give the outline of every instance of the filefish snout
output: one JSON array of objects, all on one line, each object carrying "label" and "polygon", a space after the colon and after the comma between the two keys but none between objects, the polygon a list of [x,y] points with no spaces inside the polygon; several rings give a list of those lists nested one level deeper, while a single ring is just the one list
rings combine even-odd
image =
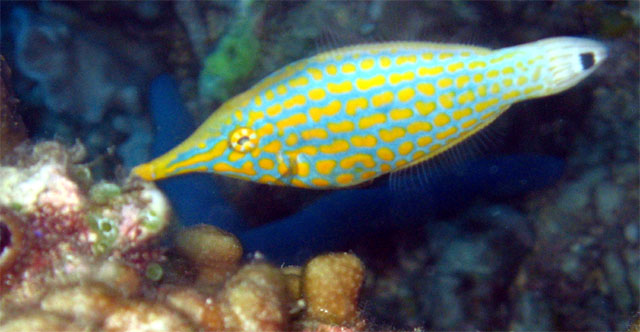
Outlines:
[{"label": "filefish snout", "polygon": [[153,165],[149,163],[145,163],[137,166],[133,168],[131,172],[141,178],[147,181],[151,181],[155,180],[155,172],[154,167]]},{"label": "filefish snout", "polygon": [[[214,161],[230,150],[246,148],[249,143],[255,143],[255,139],[248,143],[244,137],[236,137],[233,132],[233,128],[243,126],[235,118],[231,108],[221,108],[211,116],[186,140],[166,153],[148,162],[132,168],[131,173],[147,181],[159,180],[181,174],[195,172],[205,172],[209,170],[203,163]],[[231,143],[231,138],[241,142],[244,146],[238,147]]]}]

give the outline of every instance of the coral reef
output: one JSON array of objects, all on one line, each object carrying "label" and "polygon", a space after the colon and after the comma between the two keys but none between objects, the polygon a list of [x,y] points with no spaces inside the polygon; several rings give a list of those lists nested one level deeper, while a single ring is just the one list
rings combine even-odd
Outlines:
[{"label": "coral reef", "polygon": [[[344,331],[364,330],[365,326],[358,309],[357,298],[363,279],[363,265],[355,256],[343,252],[319,257],[305,266],[305,276],[289,274],[292,267],[280,269],[257,258],[232,272],[218,270],[218,276],[192,285],[164,282],[153,285],[150,280],[142,278],[138,271],[124,263],[106,259],[85,261],[82,267],[44,279],[37,278],[38,274],[49,273],[42,270],[27,279],[31,285],[13,289],[0,297],[0,331],[39,329],[46,326],[61,330],[148,331],[282,331],[286,330],[315,331],[339,330]],[[211,254],[220,256],[208,258],[207,263],[225,261],[239,266],[238,248],[234,245],[217,248]],[[203,238],[218,237],[237,243],[233,236],[224,234],[210,226],[197,226],[182,233],[195,235],[206,227]],[[195,245],[181,242],[176,245],[178,250],[188,253]],[[305,292],[294,291],[289,286],[292,281],[304,285]],[[199,264],[200,256],[192,262],[200,272],[211,267]],[[330,289],[325,278],[331,278],[329,284],[342,284],[340,288]],[[212,247],[200,241],[196,241],[201,245]],[[216,274],[210,271],[206,275]]]},{"label": "coral reef", "polygon": [[85,154],[80,143],[69,149],[56,142],[42,142],[32,146],[21,146],[7,164],[0,167],[0,331],[51,329],[63,330],[142,331],[270,331],[295,330],[316,331],[338,328],[354,331],[364,329],[357,302],[364,275],[364,266],[353,254],[328,254],[311,261],[304,268],[294,267],[279,268],[267,263],[257,252],[247,264],[242,264],[243,248],[235,236],[211,225],[197,225],[177,232],[174,249],[164,246],[158,241],[170,222],[170,207],[163,195],[153,184],[130,179],[121,185],[104,181],[92,183],[90,167],[80,163]]}]

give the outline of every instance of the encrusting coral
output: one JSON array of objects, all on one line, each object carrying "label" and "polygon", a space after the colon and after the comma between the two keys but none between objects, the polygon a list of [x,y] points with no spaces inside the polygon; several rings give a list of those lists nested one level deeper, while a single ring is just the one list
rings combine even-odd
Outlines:
[{"label": "encrusting coral", "polygon": [[81,144],[68,148],[56,142],[42,142],[32,146],[22,145],[0,168],[0,332],[21,330],[164,331],[279,331],[283,330],[314,331],[359,331],[366,327],[358,309],[358,294],[364,278],[364,268],[358,257],[345,253],[333,253],[320,256],[303,267],[292,266],[279,268],[269,263],[257,252],[249,262],[242,263],[243,249],[236,236],[210,225],[199,225],[183,229],[176,235],[173,249],[159,242],[171,219],[169,203],[153,184],[131,179],[119,184],[104,181],[93,184],[90,168],[81,162],[85,154]]}]

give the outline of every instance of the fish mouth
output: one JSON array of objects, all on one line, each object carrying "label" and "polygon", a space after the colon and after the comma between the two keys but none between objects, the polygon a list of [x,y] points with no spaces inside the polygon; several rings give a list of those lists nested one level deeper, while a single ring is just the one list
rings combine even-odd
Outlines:
[{"label": "fish mouth", "polygon": [[146,163],[134,167],[131,171],[131,175],[132,174],[141,178],[144,180],[148,181],[152,181],[156,179],[155,171],[155,167],[151,164],[150,163]]}]

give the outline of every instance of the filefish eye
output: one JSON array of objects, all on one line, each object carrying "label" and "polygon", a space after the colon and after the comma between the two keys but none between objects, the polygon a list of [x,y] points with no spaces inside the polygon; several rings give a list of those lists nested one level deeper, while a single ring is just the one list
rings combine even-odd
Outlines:
[{"label": "filefish eye", "polygon": [[241,127],[236,129],[231,132],[229,139],[229,144],[235,151],[240,152],[248,152],[254,149],[257,145],[258,141],[258,137],[254,130],[245,127]]}]

